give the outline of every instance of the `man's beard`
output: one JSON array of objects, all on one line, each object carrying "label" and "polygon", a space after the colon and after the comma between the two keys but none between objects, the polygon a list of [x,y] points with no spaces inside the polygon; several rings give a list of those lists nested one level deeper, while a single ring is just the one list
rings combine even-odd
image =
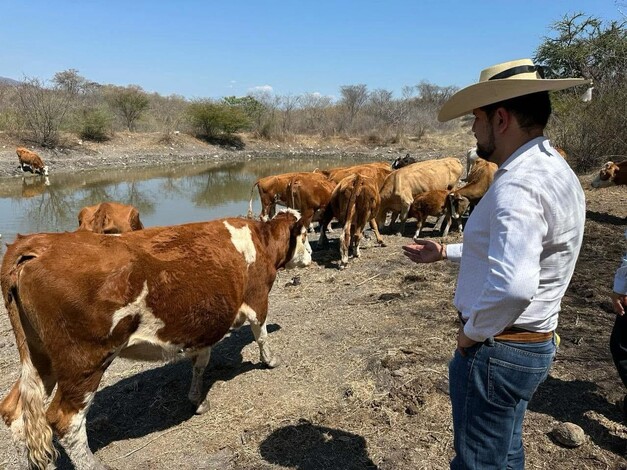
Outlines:
[{"label": "man's beard", "polygon": [[495,149],[495,143],[494,132],[491,126],[490,131],[488,138],[488,142],[482,145],[477,142],[476,151],[477,155],[482,158],[488,161],[494,162],[492,159]]}]

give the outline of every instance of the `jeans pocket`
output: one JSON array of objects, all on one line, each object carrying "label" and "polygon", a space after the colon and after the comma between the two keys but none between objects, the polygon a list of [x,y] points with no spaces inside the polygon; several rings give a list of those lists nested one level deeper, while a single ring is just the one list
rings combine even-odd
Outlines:
[{"label": "jeans pocket", "polygon": [[547,367],[532,367],[516,364],[491,357],[488,364],[488,400],[495,405],[510,407],[516,406],[521,399],[529,401],[537,388],[546,376],[547,371]]}]

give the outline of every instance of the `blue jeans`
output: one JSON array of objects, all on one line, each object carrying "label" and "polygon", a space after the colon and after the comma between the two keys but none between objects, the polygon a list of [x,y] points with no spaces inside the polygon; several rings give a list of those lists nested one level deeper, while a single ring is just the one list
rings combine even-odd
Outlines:
[{"label": "blue jeans", "polygon": [[554,339],[537,343],[499,342],[489,339],[466,350],[466,356],[462,356],[457,350],[449,365],[449,386],[453,415],[455,456],[451,463],[451,469],[524,469],[524,452],[522,440],[522,423],[528,403],[538,386],[546,379],[556,351]]}]

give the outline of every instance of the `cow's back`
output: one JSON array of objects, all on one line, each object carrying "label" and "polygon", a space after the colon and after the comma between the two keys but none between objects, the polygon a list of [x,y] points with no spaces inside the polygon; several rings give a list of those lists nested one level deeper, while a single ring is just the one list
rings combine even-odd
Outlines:
[{"label": "cow's back", "polygon": [[461,162],[457,158],[451,157],[441,159],[424,161],[411,164],[401,168],[391,173],[385,180],[380,192],[382,202],[397,199],[406,199],[411,203],[416,195],[426,191],[438,189],[452,189],[459,180],[463,169]]}]

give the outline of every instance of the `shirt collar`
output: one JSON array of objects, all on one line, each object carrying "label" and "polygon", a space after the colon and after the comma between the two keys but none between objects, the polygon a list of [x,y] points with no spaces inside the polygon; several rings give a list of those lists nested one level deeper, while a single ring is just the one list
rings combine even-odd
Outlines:
[{"label": "shirt collar", "polygon": [[507,159],[498,169],[495,175],[496,176],[509,170],[513,170],[520,165],[526,155],[537,151],[537,147],[547,147],[549,139],[544,136],[539,136],[527,142],[520,147],[513,153]]}]

